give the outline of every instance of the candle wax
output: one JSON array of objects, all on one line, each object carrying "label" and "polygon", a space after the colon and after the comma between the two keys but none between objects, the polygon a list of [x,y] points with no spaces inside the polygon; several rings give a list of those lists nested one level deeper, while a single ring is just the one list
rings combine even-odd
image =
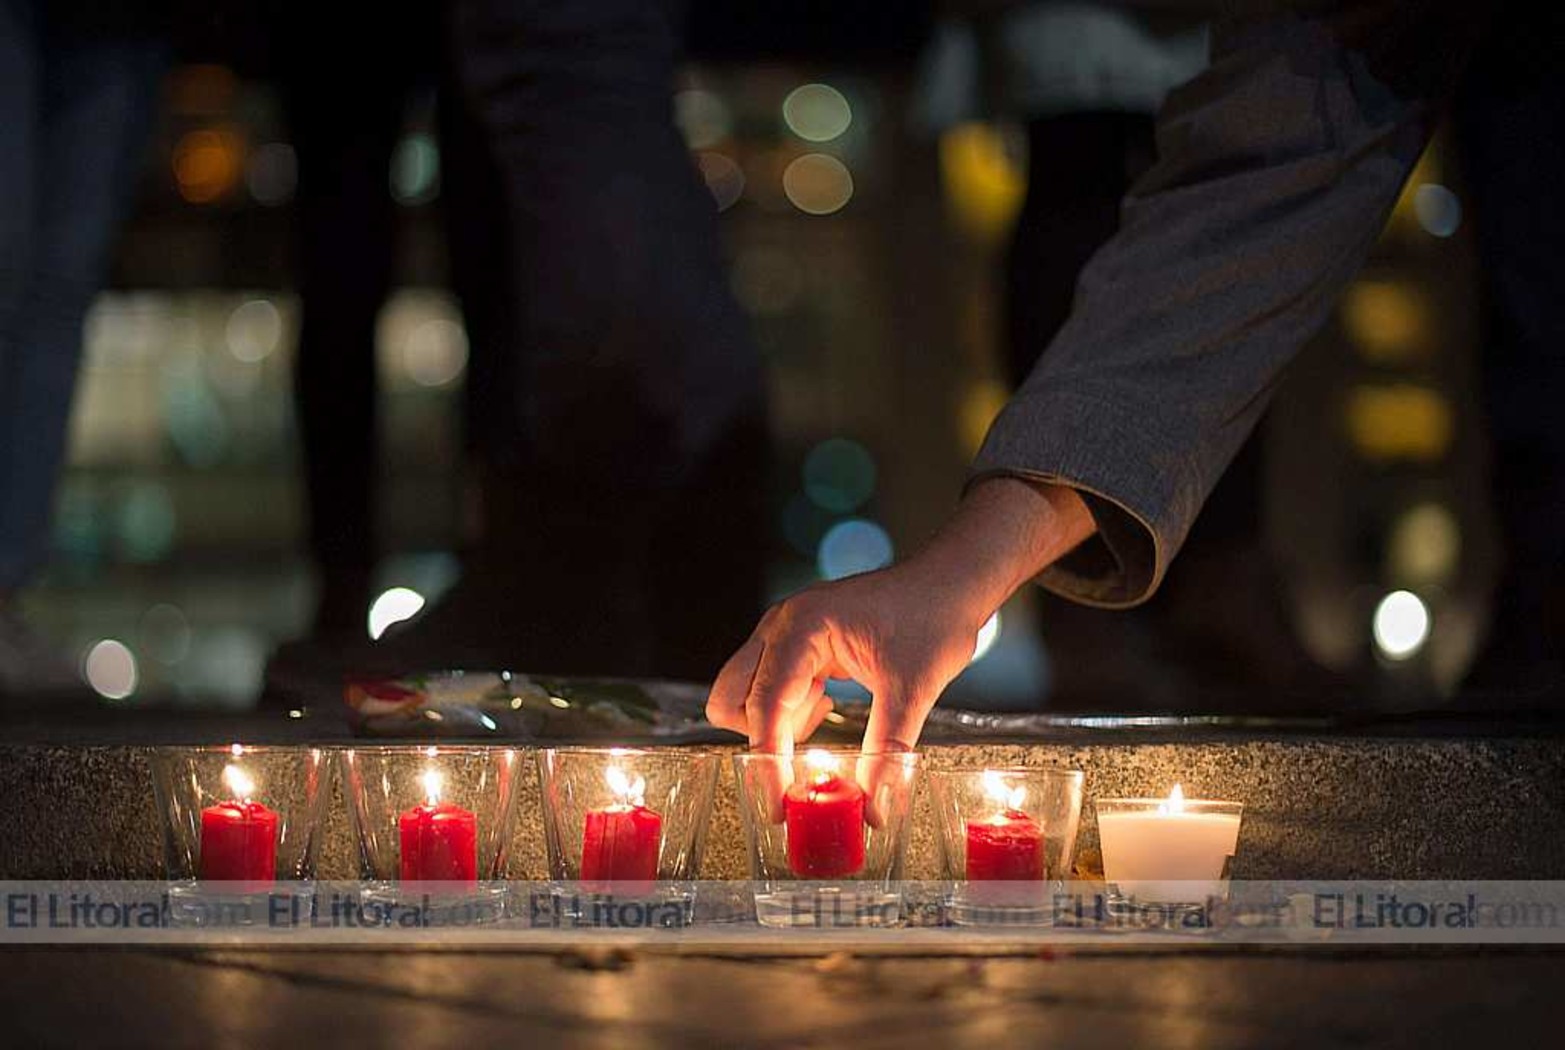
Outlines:
[{"label": "candle wax", "polygon": [[477,883],[477,822],[473,812],[447,802],[417,804],[399,817],[400,843],[400,876],[403,881]]},{"label": "candle wax", "polygon": [[616,804],[586,813],[580,879],[587,881],[628,882],[646,883],[656,879],[661,839],[662,817],[657,813],[641,805]]},{"label": "candle wax", "polygon": [[1044,838],[1041,825],[1025,812],[1010,809],[993,820],[969,822],[966,827],[966,878],[970,881],[1035,881],[1044,879]]},{"label": "candle wax", "polygon": [[204,808],[201,812],[201,827],[199,868],[201,880],[228,881],[268,884],[275,878],[278,814],[259,802],[230,800]]},{"label": "candle wax", "polygon": [[788,863],[793,873],[802,878],[826,879],[853,875],[863,867],[865,856],[864,814],[865,796],[863,790],[853,781],[834,774],[815,774],[807,781],[793,783],[785,794],[783,801]]},{"label": "candle wax", "polygon": [[1240,824],[1239,814],[1189,812],[1163,813],[1151,809],[1141,812],[1099,813],[1098,823],[1106,880],[1117,884],[1123,893],[1149,900],[1171,901],[1197,899],[1219,891],[1223,867],[1228,857],[1235,852]]}]

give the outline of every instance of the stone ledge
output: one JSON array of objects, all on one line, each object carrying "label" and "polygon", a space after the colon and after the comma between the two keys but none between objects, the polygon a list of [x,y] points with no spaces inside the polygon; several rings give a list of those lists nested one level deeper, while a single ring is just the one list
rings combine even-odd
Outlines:
[{"label": "stone ledge", "polygon": [[[1242,800],[1247,808],[1234,875],[1254,879],[1524,879],[1565,877],[1565,751],[1556,739],[1527,736],[1375,736],[1212,733],[1160,734],[1154,739],[1109,730],[1071,733],[1068,742],[936,744],[925,749],[926,761],[938,766],[1054,766],[1084,769],[1088,801],[1080,845],[1091,848],[1097,839],[1089,800],[1098,796],[1163,794],[1177,780],[1190,795]],[[162,833],[153,806],[146,743],[80,745],[39,742],[0,745],[0,842],[0,878],[160,878]],[[724,773],[702,874],[710,879],[746,875],[732,775]],[[536,777],[523,778],[512,858],[513,876],[544,877],[544,851]],[[319,861],[319,875],[338,879],[357,876],[341,795],[335,797]],[[937,877],[938,862],[927,792],[920,792],[907,876]],[[314,741],[330,747],[348,743],[335,734]],[[239,734],[205,735],[206,741],[225,741]]]}]

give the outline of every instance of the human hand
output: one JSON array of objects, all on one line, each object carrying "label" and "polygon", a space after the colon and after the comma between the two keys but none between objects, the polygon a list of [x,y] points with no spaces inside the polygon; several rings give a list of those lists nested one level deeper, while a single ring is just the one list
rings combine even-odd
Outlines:
[{"label": "human hand", "polygon": [[1083,501],[1069,488],[1014,478],[994,478],[975,485],[942,531],[915,557],[890,568],[807,588],[769,609],[750,638],[723,667],[710,694],[706,714],[714,725],[747,735],[752,750],[788,754],[794,741],[808,738],[832,706],[824,691],[826,678],[852,678],[870,691],[873,699],[863,744],[865,755],[912,749],[940,692],[970,661],[980,626],[1017,587],[1090,535],[1095,527]]},{"label": "human hand", "polygon": [[723,668],[711,691],[706,713],[714,725],[747,735],[753,750],[785,753],[812,734],[832,706],[823,689],[828,678],[850,679],[867,688],[873,698],[863,746],[865,753],[912,750],[926,717],[944,686],[966,666],[973,653],[977,631],[990,613],[959,592],[959,587],[939,578],[928,564],[916,559],[890,568],[806,588],[769,609],[752,635]]}]

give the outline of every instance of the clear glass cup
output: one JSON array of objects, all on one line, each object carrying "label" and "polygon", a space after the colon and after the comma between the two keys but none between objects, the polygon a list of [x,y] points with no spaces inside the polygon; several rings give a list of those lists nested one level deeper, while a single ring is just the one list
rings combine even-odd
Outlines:
[{"label": "clear glass cup", "polygon": [[297,898],[304,907],[313,893],[316,860],[331,792],[331,762],[320,748],[233,745],[160,747],[151,756],[155,804],[160,814],[173,920],[198,925],[266,923],[269,899],[285,896]]},{"label": "clear glass cup", "polygon": [[542,792],[544,827],[553,906],[573,923],[625,926],[678,926],[690,923],[720,763],[718,754],[679,748],[642,749],[570,747],[539,750],[536,757]]},{"label": "clear glass cup", "polygon": [[1071,876],[1083,797],[1084,773],[1074,770],[1017,767],[993,769],[949,769],[930,772],[945,879],[951,882],[945,898],[948,918],[955,924],[1043,924],[1049,922],[1051,893],[1058,891]]},{"label": "clear glass cup", "polygon": [[919,762],[915,753],[864,754],[849,749],[812,749],[789,756],[754,752],[734,755],[739,802],[746,833],[757,920],[768,927],[886,926],[899,924],[903,917],[903,895],[900,885]]},{"label": "clear glass cup", "polygon": [[1165,799],[1147,798],[1101,799],[1094,801],[1106,882],[1112,899],[1128,903],[1203,905],[1207,900],[1227,898],[1227,867],[1236,850],[1243,809],[1242,802],[1188,799],[1176,795]]},{"label": "clear glass cup", "polygon": [[496,921],[504,917],[509,886],[504,879],[513,835],[520,761],[517,749],[491,746],[421,745],[355,747],[341,752],[344,789],[359,855],[363,906],[379,909],[421,908],[430,922],[451,924]]}]

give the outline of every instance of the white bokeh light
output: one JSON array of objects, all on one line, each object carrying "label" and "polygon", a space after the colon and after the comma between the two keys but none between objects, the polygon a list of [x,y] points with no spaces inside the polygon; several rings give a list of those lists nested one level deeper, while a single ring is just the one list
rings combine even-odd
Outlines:
[{"label": "white bokeh light", "polygon": [[1404,660],[1415,654],[1427,641],[1432,624],[1430,612],[1424,601],[1410,591],[1400,590],[1389,593],[1380,600],[1373,614],[1372,631],[1376,646],[1383,655],[1392,660]]},{"label": "white bokeh light", "polygon": [[133,694],[139,681],[136,659],[129,647],[116,639],[104,639],[92,644],[83,661],[82,672],[88,683],[99,695],[112,700],[125,699]]},{"label": "white bokeh light", "polygon": [[225,343],[232,356],[239,361],[252,364],[262,361],[278,347],[282,333],[282,318],[276,306],[266,299],[251,299],[236,307],[230,316],[225,327]]},{"label": "white bokeh light", "polygon": [[787,96],[783,104],[783,115],[786,124],[795,135],[809,142],[825,142],[837,138],[847,131],[852,121],[852,111],[849,102],[841,92],[827,84],[813,83],[798,87]]},{"label": "white bokeh light", "polygon": [[424,596],[407,587],[394,587],[385,591],[374,600],[368,612],[368,632],[371,639],[378,641],[391,626],[415,617],[426,604]]},{"label": "white bokeh light", "polygon": [[463,372],[468,362],[469,348],[464,326],[450,318],[438,317],[422,322],[412,329],[403,348],[403,364],[410,378],[421,387],[440,387],[455,381]]}]

